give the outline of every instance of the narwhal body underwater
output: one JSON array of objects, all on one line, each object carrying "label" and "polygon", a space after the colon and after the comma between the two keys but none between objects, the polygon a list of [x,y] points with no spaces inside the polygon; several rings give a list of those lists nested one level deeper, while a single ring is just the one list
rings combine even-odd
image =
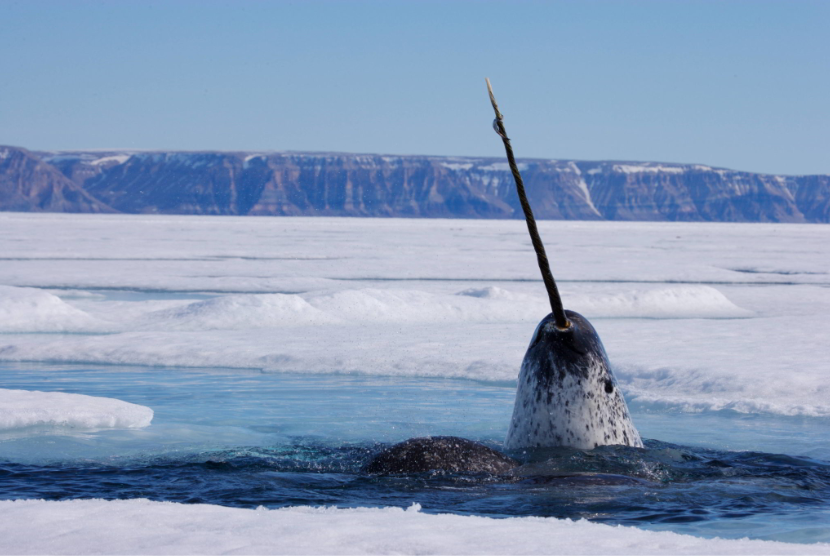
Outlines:
[{"label": "narwhal body underwater", "polygon": [[[643,446],[640,436],[632,422],[625,401],[612,373],[604,347],[596,331],[587,319],[576,312],[565,310],[550,269],[504,125],[488,79],[488,91],[496,116],[492,125],[503,141],[551,306],[551,312],[537,326],[521,365],[514,408],[504,447],[511,452],[563,447],[591,449],[606,445]],[[485,445],[458,437],[413,438],[386,449],[376,456],[364,469],[371,473],[397,473],[437,471],[502,473],[518,465],[516,461]]]}]

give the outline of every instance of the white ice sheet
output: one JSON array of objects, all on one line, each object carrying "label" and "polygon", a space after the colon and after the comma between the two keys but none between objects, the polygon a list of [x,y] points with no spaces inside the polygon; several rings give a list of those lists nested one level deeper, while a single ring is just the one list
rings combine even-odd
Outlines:
[{"label": "white ice sheet", "polygon": [[[343,372],[414,376],[449,376],[501,381],[514,380],[529,336],[548,308],[523,222],[436,220],[3,214],[0,221],[6,232],[0,238],[0,333],[0,359],[126,364],[239,367],[310,373]],[[599,331],[628,398],[693,411],[722,408],[793,415],[830,415],[826,340],[830,332],[830,226],[815,225],[566,222],[539,222],[566,307],[587,315]],[[209,295],[187,300],[174,292],[207,291]],[[142,296],[131,298],[121,290],[140,290]]]},{"label": "white ice sheet", "polygon": [[512,554],[696,554],[741,555],[830,554],[830,544],[798,545],[767,541],[706,539],[668,532],[651,532],[633,528],[550,518],[515,518],[499,519],[471,516],[425,514],[416,504],[406,510],[395,508],[376,509],[370,508],[345,509],[297,507],[274,510],[260,509],[250,510],[207,505],[187,505],[139,500],[104,501],[92,500],[54,502],[28,501],[0,501],[0,554]]}]

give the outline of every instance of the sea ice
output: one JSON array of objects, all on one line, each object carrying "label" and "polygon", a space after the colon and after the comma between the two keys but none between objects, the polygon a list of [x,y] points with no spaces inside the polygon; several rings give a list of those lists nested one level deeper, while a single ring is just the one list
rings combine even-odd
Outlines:
[{"label": "sea ice", "polygon": [[[245,368],[306,373],[351,372],[379,375],[456,377],[512,382],[535,324],[549,311],[523,221],[436,220],[75,215],[3,213],[0,251],[6,255],[0,273],[0,331],[16,333],[0,335],[0,360]],[[690,411],[725,409],[793,415],[830,415],[823,344],[830,331],[826,315],[830,305],[830,227],[812,225],[790,225],[547,221],[539,223],[566,306],[588,317],[600,333],[624,390],[634,400]],[[43,332],[84,332],[82,336]]]},{"label": "sea ice", "polygon": [[48,427],[52,433],[60,434],[60,430],[88,430],[122,428],[140,428],[149,426],[153,417],[153,409],[115,399],[76,394],[5,389],[0,389],[0,431],[33,427]]},{"label": "sea ice", "polygon": [[620,555],[681,554],[788,555],[830,554],[830,544],[790,544],[772,541],[707,539],[667,532],[650,532],[631,527],[612,526],[565,519],[527,517],[498,519],[486,517],[423,513],[417,503],[409,508],[362,508],[348,509],[297,507],[269,510],[262,507],[253,510],[207,505],[187,505],[138,499],[113,501],[87,500],[52,502],[34,500],[0,501],[0,554],[442,554],[609,554]]},{"label": "sea ice", "polygon": [[83,311],[78,309],[63,301],[57,296],[39,289],[31,288],[12,287],[0,285],[0,333],[7,332],[82,332],[99,331],[105,328],[103,324]]}]

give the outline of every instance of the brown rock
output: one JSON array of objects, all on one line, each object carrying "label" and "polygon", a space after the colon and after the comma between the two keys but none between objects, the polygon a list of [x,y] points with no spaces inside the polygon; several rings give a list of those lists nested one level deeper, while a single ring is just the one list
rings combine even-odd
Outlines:
[{"label": "brown rock", "polygon": [[0,146],[0,210],[7,211],[58,212],[116,212],[89,194],[62,174],[54,167],[44,162],[25,149],[14,147]]}]

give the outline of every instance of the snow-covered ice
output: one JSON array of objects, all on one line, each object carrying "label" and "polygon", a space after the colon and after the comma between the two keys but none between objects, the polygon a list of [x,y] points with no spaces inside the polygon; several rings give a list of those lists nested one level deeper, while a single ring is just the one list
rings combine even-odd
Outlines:
[{"label": "snow-covered ice", "polygon": [[0,431],[33,427],[48,427],[53,434],[61,429],[90,430],[116,428],[142,428],[150,425],[153,417],[153,409],[115,399],[67,393],[0,389]]},{"label": "snow-covered ice", "polygon": [[27,501],[0,501],[0,554],[411,554],[597,554],[632,555],[671,554],[801,555],[830,553],[829,544],[801,545],[767,541],[706,539],[668,532],[649,532],[630,527],[615,527],[587,522],[534,517],[502,519],[444,514],[432,515],[421,512],[417,503],[409,508],[366,508],[344,509],[301,507],[270,510],[261,507],[253,510],[207,505],[185,505],[144,500],[113,501],[85,500],[55,502]]},{"label": "snow-covered ice", "polygon": [[95,318],[63,301],[56,295],[39,289],[31,288],[19,288],[0,285],[0,332],[85,332],[102,330],[102,325]]},{"label": "snow-covered ice", "polygon": [[[490,221],[119,216],[36,215],[7,213],[0,216],[5,233],[0,239],[0,330],[14,333],[0,336],[0,360],[244,368],[307,373],[348,372],[380,375],[453,377],[512,382],[528,340],[547,305],[523,221]],[[830,331],[830,234],[825,226],[798,225],[540,222],[566,306],[590,318],[603,339],[620,382],[630,399],[696,411],[722,408],[793,415],[830,415],[825,344]]]}]

